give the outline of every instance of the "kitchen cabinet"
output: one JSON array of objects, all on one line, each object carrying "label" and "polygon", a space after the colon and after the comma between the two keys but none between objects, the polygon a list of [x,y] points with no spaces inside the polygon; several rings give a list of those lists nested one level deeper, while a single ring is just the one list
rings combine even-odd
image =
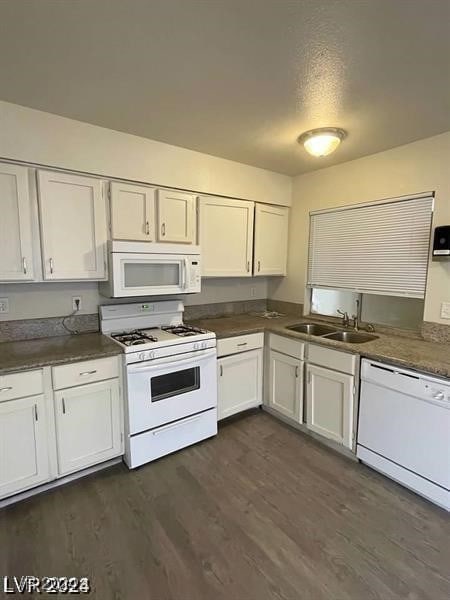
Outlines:
[{"label": "kitchen cabinet", "polygon": [[41,226],[41,242],[44,280],[100,280],[105,278],[106,274],[105,246],[107,237],[106,204],[103,193],[103,182],[97,179],[60,172],[38,171],[38,182],[39,209]]},{"label": "kitchen cabinet", "polygon": [[199,241],[202,253],[202,276],[207,277],[252,277],[253,238],[254,212],[254,202],[212,197],[199,197]]},{"label": "kitchen cabinet", "polygon": [[50,473],[48,449],[47,419],[43,394],[0,402],[0,499],[43,483],[50,479]]},{"label": "kitchen cabinet", "polygon": [[0,169],[0,281],[34,281],[32,219],[32,209],[28,177],[30,171],[25,167],[15,165],[1,164]]},{"label": "kitchen cabinet", "polygon": [[288,209],[284,207],[275,206],[256,203],[255,208],[254,258],[254,274],[257,276],[286,275],[287,265],[288,221]]},{"label": "kitchen cabinet", "polygon": [[311,364],[306,364],[306,371],[307,427],[311,430],[350,449],[353,445],[353,422],[355,379],[353,375]]},{"label": "kitchen cabinet", "polygon": [[158,241],[162,242],[181,243],[195,243],[196,237],[196,213],[195,196],[189,193],[172,190],[165,190],[159,189],[157,193],[157,216],[158,222],[157,235]]},{"label": "kitchen cabinet", "polygon": [[263,361],[263,345],[264,335],[259,333],[219,340],[217,348],[218,356],[218,420],[222,419],[242,411],[262,405]]},{"label": "kitchen cabinet", "polygon": [[150,187],[134,185],[126,183],[112,182],[110,185],[110,200],[111,234],[112,239],[121,240],[155,241],[156,237],[155,206],[156,189]]},{"label": "kitchen cabinet", "polygon": [[119,386],[118,378],[105,381],[90,383],[58,391],[54,393],[56,426],[58,466],[59,475],[65,475],[107,460],[122,454],[121,416]]},{"label": "kitchen cabinet", "polygon": [[272,333],[268,337],[268,351],[266,359],[266,374],[265,379],[266,383],[265,402],[271,409],[292,420],[301,423],[303,418],[303,381],[305,344],[298,340]]},{"label": "kitchen cabinet", "polygon": [[303,362],[296,358],[281,353],[274,350],[269,350],[269,385],[268,404],[272,409],[289,418],[301,423],[303,415]]}]

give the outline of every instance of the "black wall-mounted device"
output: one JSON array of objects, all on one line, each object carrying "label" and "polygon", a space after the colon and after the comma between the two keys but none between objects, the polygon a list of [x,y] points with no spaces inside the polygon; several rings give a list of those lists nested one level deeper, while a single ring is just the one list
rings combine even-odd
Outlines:
[{"label": "black wall-mounted device", "polygon": [[433,253],[433,257],[440,258],[450,258],[450,225],[446,225],[444,226],[439,226],[435,228],[434,236]]}]

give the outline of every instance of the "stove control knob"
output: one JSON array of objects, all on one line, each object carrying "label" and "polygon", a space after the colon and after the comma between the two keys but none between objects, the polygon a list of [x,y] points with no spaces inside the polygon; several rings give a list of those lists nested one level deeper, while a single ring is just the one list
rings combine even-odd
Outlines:
[{"label": "stove control knob", "polygon": [[198,343],[194,343],[193,348],[195,350],[199,349],[199,345]]},{"label": "stove control knob", "polygon": [[201,349],[206,349],[207,345],[206,342],[202,342],[201,347],[203,348]]},{"label": "stove control knob", "polygon": [[144,359],[145,361],[146,356],[147,355],[143,352],[142,351],[139,355],[139,360],[143,361]]},{"label": "stove control knob", "polygon": [[155,353],[156,352],[153,351],[149,352],[148,357],[150,359],[156,358],[155,357]]}]

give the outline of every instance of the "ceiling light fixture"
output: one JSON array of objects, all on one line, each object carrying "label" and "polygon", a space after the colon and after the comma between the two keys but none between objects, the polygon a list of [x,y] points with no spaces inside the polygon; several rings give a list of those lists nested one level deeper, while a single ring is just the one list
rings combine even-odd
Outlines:
[{"label": "ceiling light fixture", "polygon": [[317,157],[326,156],[330,154],[336,150],[340,143],[347,135],[343,129],[330,127],[325,127],[307,131],[301,134],[298,139],[298,143],[303,144],[307,152],[312,155]]}]

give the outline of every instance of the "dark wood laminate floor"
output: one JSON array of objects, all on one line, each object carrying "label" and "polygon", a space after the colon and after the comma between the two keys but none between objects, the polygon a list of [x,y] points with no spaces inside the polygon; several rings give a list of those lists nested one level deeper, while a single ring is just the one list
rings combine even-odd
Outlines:
[{"label": "dark wood laminate floor", "polygon": [[0,511],[0,575],[60,575],[89,576],[93,587],[90,598],[129,600],[284,600],[367,600],[372,599],[447,600],[450,596],[450,530],[448,514],[365,467],[348,460],[259,411],[222,426],[217,437],[129,473],[122,465]]}]

